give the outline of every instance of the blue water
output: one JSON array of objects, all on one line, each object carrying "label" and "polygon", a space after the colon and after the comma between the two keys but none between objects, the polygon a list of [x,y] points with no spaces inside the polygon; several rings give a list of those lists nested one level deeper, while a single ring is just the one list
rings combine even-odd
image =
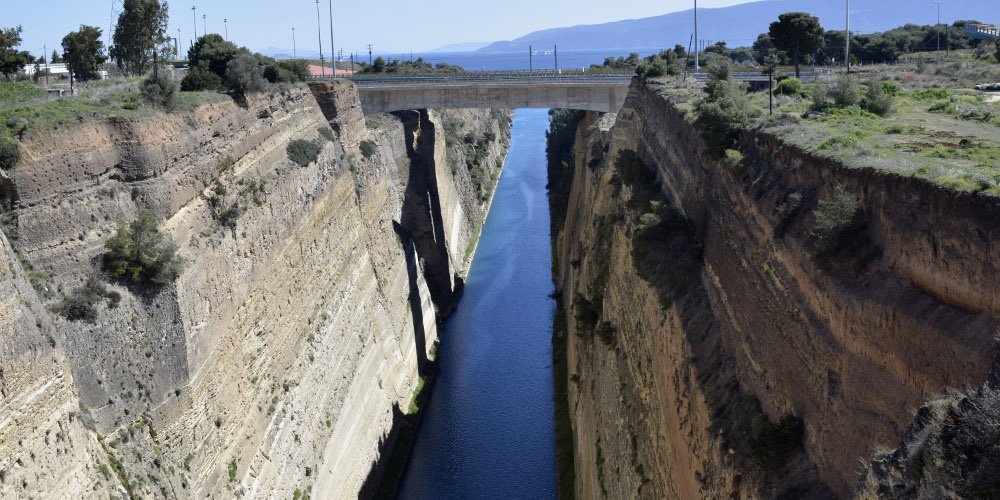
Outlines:
[{"label": "blue water", "polygon": [[555,302],[548,295],[553,292],[546,183],[545,135],[548,125],[547,110],[518,110],[515,116],[510,150],[475,256],[461,302],[441,333],[437,378],[430,393],[397,496],[402,499],[493,498],[543,499],[556,497],[551,338]]}]

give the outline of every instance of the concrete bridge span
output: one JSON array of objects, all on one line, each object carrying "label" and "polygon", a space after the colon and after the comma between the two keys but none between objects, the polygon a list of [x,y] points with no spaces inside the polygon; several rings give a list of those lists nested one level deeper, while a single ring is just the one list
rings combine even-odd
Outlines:
[{"label": "concrete bridge span", "polygon": [[397,78],[354,78],[362,103],[362,110],[365,115],[387,112],[416,109],[479,108],[559,108],[606,112],[618,112],[624,103],[632,75],[601,75],[545,76],[519,75],[512,76],[401,77]]}]

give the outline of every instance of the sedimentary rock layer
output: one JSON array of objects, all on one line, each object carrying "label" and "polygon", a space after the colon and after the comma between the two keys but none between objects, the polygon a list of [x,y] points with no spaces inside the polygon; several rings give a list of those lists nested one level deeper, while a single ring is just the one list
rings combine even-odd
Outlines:
[{"label": "sedimentary rock layer", "polygon": [[[859,485],[863,465],[878,447],[896,447],[921,403],[950,389],[982,384],[995,354],[1000,273],[996,270],[1000,208],[994,199],[948,192],[920,181],[876,171],[850,169],[750,130],[739,143],[743,161],[713,160],[684,112],[658,92],[636,81],[619,115],[587,115],[578,128],[571,173],[552,182],[570,182],[563,220],[554,235],[555,271],[568,326],[569,407],[575,440],[576,492],[579,497],[705,498],[727,496],[762,497],[783,493],[814,496],[848,496]],[[836,247],[819,248],[816,223],[834,199],[856,208]]]},{"label": "sedimentary rock layer", "polygon": [[[464,271],[463,252],[484,218],[485,203],[469,190],[471,170],[448,166],[463,154],[443,125],[448,120],[460,122],[463,133],[484,138],[482,158],[499,171],[508,139],[509,114],[488,111],[411,112],[363,118],[354,86],[340,82],[328,86],[298,87],[199,107],[192,112],[141,119],[89,122],[35,135],[21,146],[25,158],[9,173],[19,237],[4,259],[13,287],[0,320],[3,363],[0,431],[0,496],[105,496],[110,489],[142,496],[187,497],[288,496],[311,488],[314,497],[356,496],[392,429],[394,408],[406,407],[437,336],[436,323],[448,304],[432,301],[436,294],[449,297]],[[104,242],[142,211],[153,212],[185,261],[177,282],[155,292],[109,282],[100,270]],[[91,275],[122,296],[116,307],[100,303],[94,323],[70,322],[46,310],[81,285]],[[425,259],[426,235],[403,215],[411,196],[422,196],[442,224],[433,237],[448,250],[439,262]],[[321,145],[319,156],[305,167],[290,161],[286,148],[297,139]],[[415,191],[409,188],[415,177],[437,189]],[[429,286],[426,277],[438,276],[442,265],[447,278]]]}]

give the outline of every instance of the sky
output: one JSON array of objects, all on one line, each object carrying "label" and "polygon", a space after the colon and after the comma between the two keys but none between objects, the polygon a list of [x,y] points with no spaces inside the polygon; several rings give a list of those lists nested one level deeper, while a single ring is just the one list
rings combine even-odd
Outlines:
[{"label": "sky", "polygon": [[[508,40],[542,29],[653,16],[692,8],[692,0],[399,0],[334,0],[334,44],[338,51],[363,53],[367,44],[374,44],[375,52],[396,53],[424,51],[454,43]],[[170,1],[170,35],[180,38],[182,47],[188,46],[195,30],[191,7],[196,5],[198,35],[204,34],[203,23],[210,33],[223,33],[227,24],[230,40],[258,52],[271,48],[292,49],[292,27],[299,50],[318,50],[316,0],[188,0],[184,3]],[[49,53],[60,44],[64,35],[84,24],[102,27],[106,41],[114,4],[117,11],[121,11],[121,0],[0,0],[0,27],[23,26],[21,49],[39,55],[47,45]],[[329,0],[320,0],[324,53],[329,54]],[[699,7],[720,7],[747,2],[751,0],[700,0]]]}]

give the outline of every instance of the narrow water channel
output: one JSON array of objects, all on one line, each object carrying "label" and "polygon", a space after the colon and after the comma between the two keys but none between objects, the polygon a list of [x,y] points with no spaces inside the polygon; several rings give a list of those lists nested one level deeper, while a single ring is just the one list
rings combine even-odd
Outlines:
[{"label": "narrow water channel", "polygon": [[437,378],[431,391],[398,492],[400,499],[483,498],[552,498],[556,497],[551,340],[555,303],[549,296],[552,292],[548,205],[546,195],[545,133],[548,127],[547,111],[519,109],[514,117],[511,148],[474,258],[461,303],[442,331]]}]

